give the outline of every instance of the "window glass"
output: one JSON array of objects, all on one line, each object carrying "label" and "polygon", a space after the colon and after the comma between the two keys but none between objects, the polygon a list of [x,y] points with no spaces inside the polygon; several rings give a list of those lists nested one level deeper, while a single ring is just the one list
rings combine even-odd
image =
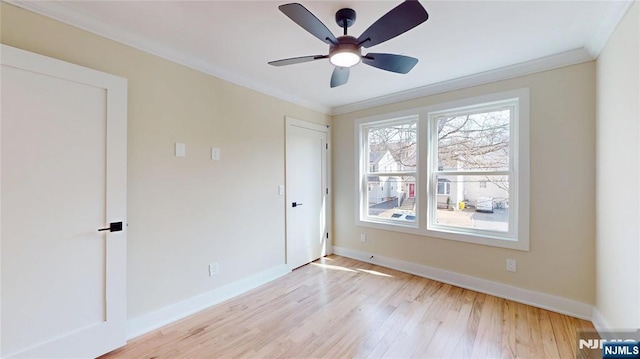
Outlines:
[{"label": "window glass", "polygon": [[368,209],[366,215],[370,218],[380,219],[394,222],[399,224],[406,223],[412,223],[416,221],[415,195],[415,174],[417,163],[417,123],[415,119],[403,121],[372,127],[365,130],[366,137],[367,171],[365,181],[368,189],[366,205]]},{"label": "window glass", "polygon": [[502,109],[494,111],[490,111],[451,116],[442,116],[437,118],[438,165],[441,171],[502,171],[509,170],[510,120],[510,109]]}]

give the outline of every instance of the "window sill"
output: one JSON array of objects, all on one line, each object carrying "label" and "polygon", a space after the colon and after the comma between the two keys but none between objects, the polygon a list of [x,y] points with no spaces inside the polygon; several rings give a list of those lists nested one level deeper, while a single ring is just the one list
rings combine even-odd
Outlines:
[{"label": "window sill", "polygon": [[389,220],[378,220],[370,218],[356,220],[356,225],[364,227],[379,229],[390,231],[412,234],[418,235],[423,234],[419,227],[417,222],[413,222],[405,223],[400,222],[396,223]]},{"label": "window sill", "polygon": [[454,230],[436,229],[427,229],[422,235],[430,237],[452,240],[463,242],[496,247],[520,250],[525,251],[529,251],[529,245],[528,240],[505,238],[507,237],[500,237],[496,235],[491,235],[491,233],[484,234],[470,233],[461,233]]},{"label": "window sill", "polygon": [[425,230],[420,228],[418,223],[408,224],[392,223],[388,221],[378,221],[370,219],[363,219],[355,221],[357,226],[371,228],[426,237],[444,239],[480,245],[504,248],[525,251],[529,251],[529,245],[528,238],[517,240],[497,237],[488,235],[466,234],[438,229]]}]

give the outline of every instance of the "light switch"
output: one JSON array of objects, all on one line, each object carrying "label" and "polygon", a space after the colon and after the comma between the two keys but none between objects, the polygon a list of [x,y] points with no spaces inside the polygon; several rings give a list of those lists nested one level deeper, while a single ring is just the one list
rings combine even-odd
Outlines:
[{"label": "light switch", "polygon": [[185,157],[186,155],[186,145],[183,143],[175,143],[175,156],[178,157]]},{"label": "light switch", "polygon": [[220,148],[214,147],[213,146],[211,155],[213,160],[220,160]]},{"label": "light switch", "polygon": [[283,185],[279,185],[278,188],[278,193],[281,197],[282,196],[285,194],[285,186]]}]

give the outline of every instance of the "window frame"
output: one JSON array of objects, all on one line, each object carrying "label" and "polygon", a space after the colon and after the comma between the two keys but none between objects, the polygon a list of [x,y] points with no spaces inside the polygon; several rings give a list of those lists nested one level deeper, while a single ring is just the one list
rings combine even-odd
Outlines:
[{"label": "window frame", "polygon": [[[514,90],[457,100],[449,102],[357,119],[355,123],[355,134],[356,188],[355,195],[356,225],[435,238],[439,238],[484,245],[528,251],[530,231],[529,221],[530,211],[529,207],[530,171],[529,146],[530,96],[528,87]],[[429,208],[438,208],[432,203],[437,194],[437,183],[434,183],[433,166],[434,142],[431,137],[433,133],[433,115],[473,109],[492,109],[501,104],[515,102],[510,125],[510,148],[509,207],[514,211],[510,218],[508,235],[502,232],[447,226],[433,226],[429,220],[430,213]],[[417,116],[417,130],[416,137],[417,145],[415,183],[416,219],[411,225],[390,220],[384,220],[362,215],[368,213],[366,179],[363,166],[368,165],[363,140],[364,129],[379,125],[396,123]]]},{"label": "window frame", "polygon": [[[511,241],[517,241],[517,210],[509,212],[508,231],[504,232],[492,230],[455,226],[444,224],[438,224],[436,220],[437,210],[437,191],[432,183],[437,186],[437,176],[474,176],[491,175],[506,176],[509,180],[509,201],[517,208],[518,198],[517,194],[518,184],[510,180],[515,177],[515,169],[517,161],[518,133],[517,126],[513,126],[518,120],[518,99],[506,99],[502,100],[482,103],[475,105],[464,106],[437,111],[430,111],[427,116],[429,156],[428,179],[428,193],[436,193],[427,197],[427,233],[443,238],[459,240],[464,240],[464,236],[469,236]],[[482,170],[441,170],[438,161],[438,136],[437,131],[439,119],[443,117],[462,116],[496,111],[508,110],[510,119],[509,128],[509,168],[505,170],[486,171]]]},{"label": "window frame", "polygon": [[[356,218],[363,223],[376,224],[392,228],[397,227],[416,229],[419,227],[419,221],[418,208],[415,209],[415,221],[400,221],[390,218],[383,218],[375,216],[370,216],[368,210],[368,201],[369,191],[365,191],[369,185],[368,176],[379,176],[394,177],[411,176],[415,178],[417,185],[418,171],[418,167],[413,171],[399,171],[393,172],[377,171],[371,171],[369,162],[368,139],[364,134],[371,129],[382,128],[396,124],[402,124],[411,122],[415,122],[416,126],[416,147],[420,140],[420,136],[418,132],[418,127],[419,117],[413,112],[409,112],[405,115],[399,114],[391,118],[384,116],[375,117],[375,120],[363,122],[356,126],[358,130],[356,135],[357,139],[356,143],[357,165],[359,175],[357,180],[356,201],[356,206],[358,214]],[[416,165],[421,160],[418,151],[416,154]],[[415,198],[416,204],[419,199]],[[414,195],[418,198],[418,193]]]}]

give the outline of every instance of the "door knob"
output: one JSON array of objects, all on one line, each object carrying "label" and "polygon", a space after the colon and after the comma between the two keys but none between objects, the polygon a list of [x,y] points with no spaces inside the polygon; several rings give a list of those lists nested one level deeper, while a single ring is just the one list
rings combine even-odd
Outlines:
[{"label": "door knob", "polygon": [[109,227],[105,228],[98,229],[98,231],[106,231],[115,232],[122,231],[123,227],[123,226],[122,222],[111,222]]},{"label": "door knob", "polygon": [[292,202],[292,207],[302,206],[304,204],[296,202]]}]

